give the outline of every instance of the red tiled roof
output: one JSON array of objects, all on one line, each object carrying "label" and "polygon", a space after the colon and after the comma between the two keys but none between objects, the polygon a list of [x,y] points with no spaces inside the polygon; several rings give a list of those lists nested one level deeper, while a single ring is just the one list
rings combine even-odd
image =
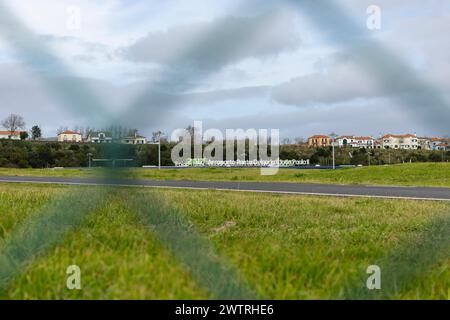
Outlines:
[{"label": "red tiled roof", "polygon": [[21,135],[19,134],[26,131],[17,131],[13,132],[9,131],[0,131],[0,135]]},{"label": "red tiled roof", "polygon": [[335,139],[345,139],[362,140],[373,140],[375,139],[371,137],[367,137],[361,136],[359,137],[355,136],[346,135],[338,137]]},{"label": "red tiled roof", "polygon": [[322,135],[315,135],[310,137],[307,139],[311,139],[324,138],[330,138],[328,136]]},{"label": "red tiled roof", "polygon": [[80,135],[80,133],[79,132],[71,131],[65,131],[63,132],[62,132],[58,135],[65,134],[73,134]]},{"label": "red tiled roof", "polygon": [[414,134],[408,134],[400,135],[388,134],[386,135],[385,135],[381,138],[387,138],[391,137],[398,138],[416,138],[416,135]]}]

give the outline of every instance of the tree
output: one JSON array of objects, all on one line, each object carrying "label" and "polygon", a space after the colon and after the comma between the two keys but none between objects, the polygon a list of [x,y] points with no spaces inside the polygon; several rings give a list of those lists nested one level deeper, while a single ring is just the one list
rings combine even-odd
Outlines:
[{"label": "tree", "polygon": [[42,137],[42,133],[40,127],[36,125],[34,126],[33,126],[31,130],[32,138],[34,140],[40,139]]},{"label": "tree", "polygon": [[7,118],[2,121],[2,126],[7,129],[10,133],[10,137],[19,129],[21,129],[25,127],[25,123],[23,117],[19,115],[15,114],[10,114]]},{"label": "tree", "polygon": [[61,126],[61,128],[60,126],[57,130],[57,133],[58,135],[62,133],[63,132],[68,131],[68,127]]},{"label": "tree", "polygon": [[152,133],[152,142],[156,142],[164,140],[165,134],[165,133],[159,130],[157,131]]},{"label": "tree", "polygon": [[302,137],[297,137],[294,139],[296,145],[297,144],[303,144],[305,143],[305,139]]},{"label": "tree", "polygon": [[126,137],[133,137],[137,135],[138,135],[138,130],[136,129],[127,129],[128,131],[126,135]]},{"label": "tree", "polygon": [[195,131],[195,127],[194,127],[190,125],[185,129],[188,132],[191,137],[192,140],[194,137]]},{"label": "tree", "polygon": [[22,132],[20,132],[20,138],[22,141],[27,139],[29,136],[28,132],[24,131]]}]

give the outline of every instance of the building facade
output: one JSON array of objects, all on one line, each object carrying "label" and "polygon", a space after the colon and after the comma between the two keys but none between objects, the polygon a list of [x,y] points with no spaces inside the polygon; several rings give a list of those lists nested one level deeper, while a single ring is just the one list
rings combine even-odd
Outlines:
[{"label": "building facade", "polygon": [[441,138],[431,138],[430,141],[430,149],[433,150],[442,151],[449,150],[450,148],[450,143],[449,139]]},{"label": "building facade", "polygon": [[82,137],[80,133],[75,131],[65,131],[58,134],[58,142],[77,143],[83,142],[82,141]]},{"label": "building facade", "polygon": [[415,150],[419,149],[419,140],[415,134],[412,134],[398,135],[389,134],[382,137],[382,145],[383,149],[396,149]]},{"label": "building facade", "polygon": [[23,131],[17,131],[13,132],[9,131],[0,131],[0,139],[15,140],[21,140],[20,136],[22,132]]},{"label": "building facade", "polygon": [[142,136],[139,136],[136,132],[134,136],[126,137],[122,138],[121,142],[124,144],[128,144],[137,145],[146,144],[147,142],[146,137]]},{"label": "building facade", "polygon": [[430,145],[431,143],[431,139],[427,137],[418,137],[418,149],[425,150],[429,150],[431,149]]},{"label": "building facade", "polygon": [[354,138],[356,137],[352,136],[340,136],[336,138],[336,140],[337,146],[342,147],[348,147],[353,146],[354,142],[355,144]]},{"label": "building facade", "polygon": [[341,136],[337,138],[336,137],[337,146],[342,147],[362,148],[371,149],[376,147],[375,144],[375,139],[371,137],[366,137],[360,136],[362,137],[352,136]]},{"label": "building facade", "polygon": [[91,143],[98,143],[102,144],[103,143],[111,143],[113,142],[113,138],[112,137],[109,133],[101,132],[90,132],[86,140],[86,142]]},{"label": "building facade", "polygon": [[329,136],[323,135],[315,135],[308,138],[308,146],[315,147],[323,147],[330,146],[331,144],[331,139]]}]

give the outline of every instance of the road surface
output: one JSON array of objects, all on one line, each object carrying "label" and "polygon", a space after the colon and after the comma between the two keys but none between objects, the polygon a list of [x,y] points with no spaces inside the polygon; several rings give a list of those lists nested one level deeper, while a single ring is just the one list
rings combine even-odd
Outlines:
[{"label": "road surface", "polygon": [[207,181],[165,180],[140,180],[134,179],[108,180],[97,178],[74,178],[52,177],[32,177],[0,176],[0,182],[15,183],[37,183],[52,184],[75,185],[112,185],[132,187],[147,187],[170,188],[195,189],[208,189],[273,193],[298,194],[329,196],[363,197],[386,198],[397,198],[427,200],[446,201],[450,201],[450,188],[413,187],[376,186],[354,185],[341,185],[319,184],[297,183],[274,183],[252,182],[213,182]]}]

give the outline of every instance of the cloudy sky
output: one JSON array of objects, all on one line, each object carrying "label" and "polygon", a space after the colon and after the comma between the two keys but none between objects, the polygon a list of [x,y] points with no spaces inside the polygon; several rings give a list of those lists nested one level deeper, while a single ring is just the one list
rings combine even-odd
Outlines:
[{"label": "cloudy sky", "polygon": [[[306,137],[313,134],[336,132],[340,134],[377,135],[381,133],[416,133],[420,135],[450,135],[450,42],[447,37],[450,26],[450,2],[446,0],[370,0],[311,1],[277,0],[188,0],[105,0],[101,1],[83,0],[0,0],[0,119],[14,112],[24,116],[28,127],[38,123],[46,136],[54,136],[58,127],[100,127],[115,123],[138,128],[146,136],[158,129],[168,133],[176,128],[185,127],[197,120],[202,120],[205,128],[279,128],[283,137]],[[374,4],[381,8],[381,30],[367,29],[367,7]]]}]

